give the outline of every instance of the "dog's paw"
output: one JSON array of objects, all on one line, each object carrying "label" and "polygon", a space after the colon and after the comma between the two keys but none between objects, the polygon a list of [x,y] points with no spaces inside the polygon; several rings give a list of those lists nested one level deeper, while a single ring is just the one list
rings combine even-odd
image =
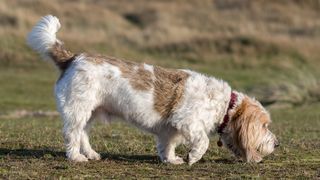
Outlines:
[{"label": "dog's paw", "polygon": [[183,158],[176,156],[175,160],[171,163],[174,164],[181,164],[185,163],[183,159]]},{"label": "dog's paw", "polygon": [[198,161],[193,160],[189,160],[188,163],[189,166],[191,166],[196,162]]},{"label": "dog's paw", "polygon": [[96,153],[98,152],[92,151],[90,153],[86,153],[87,158],[91,160],[101,160],[101,158],[100,154]]},{"label": "dog's paw", "polygon": [[81,154],[76,154],[78,155],[74,155],[70,157],[69,156],[69,160],[73,161],[74,162],[87,162],[88,160],[85,156]]},{"label": "dog's paw", "polygon": [[169,163],[172,164],[177,165],[185,163],[183,159],[180,157],[176,156],[174,159],[166,160],[164,160],[165,163]]},{"label": "dog's paw", "polygon": [[200,158],[195,157],[191,154],[189,154],[188,159],[188,165],[190,166],[197,162],[197,160],[198,162]]}]

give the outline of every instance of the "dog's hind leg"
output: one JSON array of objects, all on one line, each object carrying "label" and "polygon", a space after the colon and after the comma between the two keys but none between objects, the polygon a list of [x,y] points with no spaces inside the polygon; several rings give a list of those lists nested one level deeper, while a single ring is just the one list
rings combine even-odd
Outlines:
[{"label": "dog's hind leg", "polygon": [[81,135],[81,141],[80,139],[81,145],[80,150],[81,154],[85,155],[88,159],[96,160],[100,160],[101,158],[101,157],[97,152],[93,150],[89,142],[89,131],[91,127],[92,123],[94,119],[94,117],[92,117],[88,122],[84,128]]},{"label": "dog's hind leg", "polygon": [[[87,134],[85,129],[88,128],[87,122],[91,119],[92,111],[93,108],[91,108],[90,103],[77,101],[76,103],[70,104],[63,109],[62,118],[63,116],[64,122],[63,132],[66,148],[66,152],[68,159],[78,162],[88,161],[87,157],[84,155],[80,153],[82,143],[88,150],[88,145],[91,148],[90,144],[89,144]],[[84,150],[84,148],[81,149]]]}]

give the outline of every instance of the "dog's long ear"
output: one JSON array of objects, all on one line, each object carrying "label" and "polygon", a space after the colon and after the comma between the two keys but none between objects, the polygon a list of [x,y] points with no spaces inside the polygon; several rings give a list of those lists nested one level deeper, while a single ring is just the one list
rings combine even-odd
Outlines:
[{"label": "dog's long ear", "polygon": [[252,100],[247,97],[245,97],[240,105],[236,110],[230,122],[230,125],[232,129],[233,135],[234,144],[241,150],[241,155],[244,160],[248,162],[261,162],[262,158],[256,149],[257,145],[257,141],[258,133],[260,129],[258,120],[261,113],[261,109],[257,105],[252,102]]}]

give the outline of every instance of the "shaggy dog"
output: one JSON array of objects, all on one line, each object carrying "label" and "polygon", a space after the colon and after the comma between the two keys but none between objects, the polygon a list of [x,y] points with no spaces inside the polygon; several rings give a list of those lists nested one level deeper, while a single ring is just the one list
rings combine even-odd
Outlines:
[{"label": "shaggy dog", "polygon": [[63,134],[65,141],[67,157],[73,161],[80,162],[100,159],[100,155],[90,147],[88,133],[90,125],[95,117],[101,116],[108,121],[114,116],[120,117],[126,121],[156,136],[158,154],[163,162],[178,164],[184,163],[183,159],[175,155],[175,148],[180,144],[186,144],[190,146],[190,151],[188,155],[188,163],[191,165],[201,159],[209,144],[208,134],[216,132],[220,135],[219,146],[225,146],[237,156],[248,162],[260,162],[264,156],[273,152],[278,143],[276,137],[267,129],[271,121],[268,113],[259,102],[237,91],[232,91],[229,85],[224,81],[189,70],[166,69],[161,67],[136,63],[99,55],[95,56],[86,54],[75,54],[65,49],[61,41],[56,38],[56,33],[60,27],[59,21],[56,17],[49,15],[41,19],[28,36],[27,41],[29,46],[40,54],[46,59],[51,59],[62,73],[55,86],[55,94],[58,111],[64,121]]}]

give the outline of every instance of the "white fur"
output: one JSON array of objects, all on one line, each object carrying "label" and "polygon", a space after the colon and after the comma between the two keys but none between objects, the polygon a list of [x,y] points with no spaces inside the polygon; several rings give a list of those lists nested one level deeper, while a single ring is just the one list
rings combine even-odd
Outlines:
[{"label": "white fur", "polygon": [[152,74],[154,71],[154,69],[152,65],[144,64],[142,65],[144,65],[144,69],[145,69],[151,72]]},{"label": "white fur", "polygon": [[44,58],[47,59],[49,58],[48,54],[47,54],[52,46],[53,45],[57,42],[59,42],[56,37],[56,33],[59,29],[61,26],[59,21],[57,17],[50,15],[46,15],[48,16],[43,17],[34,27],[27,37],[27,42],[30,47],[37,52]]}]

